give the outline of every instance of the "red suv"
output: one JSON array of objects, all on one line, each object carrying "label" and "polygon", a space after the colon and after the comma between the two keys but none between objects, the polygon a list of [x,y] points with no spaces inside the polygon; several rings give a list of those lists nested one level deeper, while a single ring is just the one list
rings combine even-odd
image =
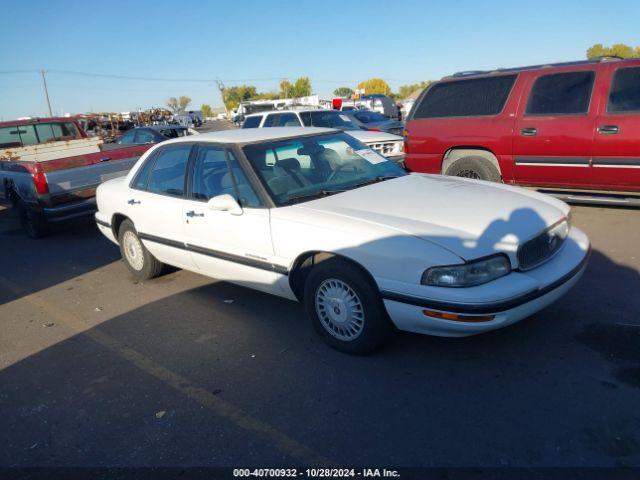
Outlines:
[{"label": "red suv", "polygon": [[[411,171],[461,176],[528,186],[545,187],[570,200],[640,203],[640,180],[640,59],[604,58],[597,60],[499,70],[488,72],[461,72],[431,85],[419,97],[407,119],[405,134],[406,167]],[[617,194],[603,196],[601,192],[613,192]]]}]

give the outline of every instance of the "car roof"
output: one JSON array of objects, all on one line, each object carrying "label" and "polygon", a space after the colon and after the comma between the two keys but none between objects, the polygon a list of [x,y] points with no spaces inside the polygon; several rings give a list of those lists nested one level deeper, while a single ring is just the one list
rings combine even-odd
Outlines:
[{"label": "car roof", "polygon": [[269,114],[290,113],[295,113],[318,112],[337,112],[337,110],[320,108],[308,108],[304,109],[299,109],[291,110],[293,109],[279,110],[273,110],[253,113],[245,116],[245,119],[250,117],[261,116]]},{"label": "car roof", "polygon": [[203,133],[193,136],[182,137],[163,142],[163,145],[170,143],[188,142],[229,143],[235,143],[240,144],[257,142],[287,138],[299,137],[325,133],[340,132],[339,130],[327,128],[313,127],[279,127],[275,128],[254,128],[225,130],[213,132]]},{"label": "car roof", "polygon": [[440,80],[455,80],[480,77],[485,76],[495,76],[501,74],[516,74],[527,71],[546,70],[550,70],[553,74],[555,69],[561,69],[573,67],[578,68],[590,65],[604,64],[613,62],[620,66],[631,66],[640,65],[640,59],[636,58],[624,58],[609,56],[595,58],[590,60],[584,60],[569,62],[554,63],[534,65],[509,68],[500,68],[492,70],[478,70],[457,72],[451,75],[447,75]]}]

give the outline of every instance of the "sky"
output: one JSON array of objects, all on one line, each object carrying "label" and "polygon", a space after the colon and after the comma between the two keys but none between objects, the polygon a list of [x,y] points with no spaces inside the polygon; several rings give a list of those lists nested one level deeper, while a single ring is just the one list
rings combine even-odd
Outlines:
[{"label": "sky", "polygon": [[[385,78],[394,90],[401,85],[435,79],[457,71],[485,69],[584,59],[586,49],[594,43],[639,45],[640,0],[608,2],[590,0],[484,1],[271,0],[77,1],[4,1],[0,12],[0,121],[26,116],[46,116],[47,110],[39,70],[46,69],[53,114],[99,111],[127,111],[163,106],[168,97],[188,95],[194,109],[205,103],[220,107],[221,101],[215,80],[220,79],[228,86],[245,83],[255,85],[259,91],[277,91],[279,80],[310,76],[314,92],[330,99],[334,89],[341,86],[355,87],[359,81],[373,77]],[[79,75],[71,72],[112,75],[119,78]]]}]

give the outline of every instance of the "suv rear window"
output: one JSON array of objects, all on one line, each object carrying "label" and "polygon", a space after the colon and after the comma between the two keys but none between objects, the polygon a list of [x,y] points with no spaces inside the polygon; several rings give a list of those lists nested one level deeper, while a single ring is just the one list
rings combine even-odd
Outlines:
[{"label": "suv rear window", "polygon": [[613,78],[608,102],[607,111],[612,113],[640,111],[640,67],[634,67],[632,68],[621,68],[616,71]]},{"label": "suv rear window", "polygon": [[498,115],[502,110],[517,76],[515,75],[501,75],[501,76],[445,82],[436,84],[429,89],[416,109],[413,117],[414,119],[443,117],[481,116]]},{"label": "suv rear window", "polygon": [[526,115],[552,115],[585,114],[588,110],[595,75],[593,71],[583,71],[544,75],[538,78],[534,83],[528,99],[526,111]]},{"label": "suv rear window", "polygon": [[242,127],[243,128],[258,128],[262,119],[262,116],[254,116],[252,117],[247,117],[244,121]]}]

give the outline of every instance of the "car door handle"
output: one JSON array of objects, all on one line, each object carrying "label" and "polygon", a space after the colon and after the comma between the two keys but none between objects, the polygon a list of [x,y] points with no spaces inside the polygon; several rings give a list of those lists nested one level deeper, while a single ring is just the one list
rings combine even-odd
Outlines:
[{"label": "car door handle", "polygon": [[204,217],[204,213],[196,213],[197,212],[193,211],[194,210],[186,212],[186,216],[191,218],[194,217]]},{"label": "car door handle", "polygon": [[127,203],[130,205],[139,204],[141,203],[141,201],[133,199],[129,199]]},{"label": "car door handle", "polygon": [[619,133],[619,127],[615,125],[603,125],[597,128],[597,130],[599,134],[615,134]]},{"label": "car door handle", "polygon": [[106,156],[104,157],[99,158],[100,163],[101,162],[110,161],[111,159],[111,157]]},{"label": "car door handle", "polygon": [[526,136],[534,136],[538,134],[537,128],[533,127],[526,127],[521,129],[521,135]]}]

